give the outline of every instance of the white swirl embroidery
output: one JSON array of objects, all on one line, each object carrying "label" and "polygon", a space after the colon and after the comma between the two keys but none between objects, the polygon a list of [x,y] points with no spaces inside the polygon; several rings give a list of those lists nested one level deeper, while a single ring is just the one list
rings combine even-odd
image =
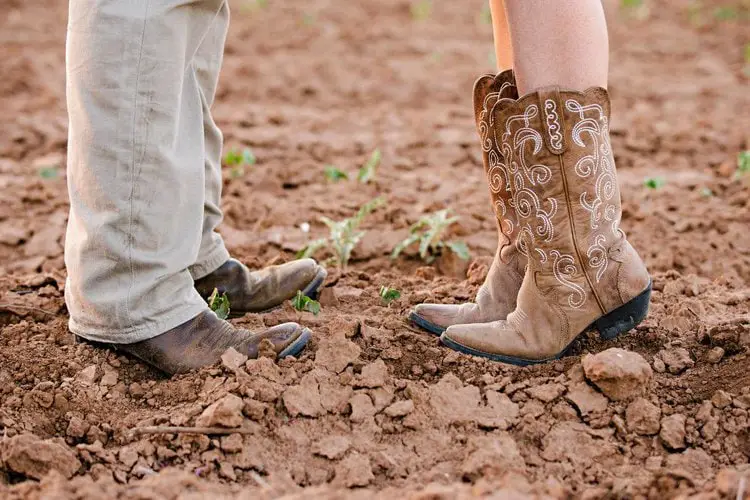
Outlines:
[{"label": "white swirl embroidery", "polygon": [[604,244],[607,240],[603,234],[599,234],[595,236],[594,243],[587,249],[588,265],[597,270],[596,277],[597,284],[601,279],[608,266],[608,260],[607,250]]},{"label": "white swirl embroidery", "polygon": [[553,266],[553,272],[555,277],[560,284],[572,291],[568,298],[568,303],[571,308],[578,309],[586,302],[586,293],[584,289],[572,281],[578,273],[574,258],[570,255],[562,254],[557,250],[553,250],[550,252],[554,259]]},{"label": "white swirl embroidery", "polygon": [[562,144],[563,138],[560,125],[559,118],[557,111],[557,106],[554,100],[550,99],[546,99],[544,104],[546,116],[546,120],[547,128],[550,140],[550,143],[554,149],[558,150],[562,149]]}]

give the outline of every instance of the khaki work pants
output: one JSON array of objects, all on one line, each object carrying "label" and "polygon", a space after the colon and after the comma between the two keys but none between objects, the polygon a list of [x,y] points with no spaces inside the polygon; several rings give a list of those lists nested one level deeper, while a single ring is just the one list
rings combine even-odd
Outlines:
[{"label": "khaki work pants", "polygon": [[66,55],[69,132],[67,169],[70,209],[65,248],[65,261],[68,272],[65,294],[72,332],[89,340],[116,343],[131,343],[149,339],[192,319],[208,306],[193,288],[193,281],[212,272],[230,257],[216,229],[221,220],[221,133],[210,115],[220,69],[229,18],[227,0],[70,0]]}]

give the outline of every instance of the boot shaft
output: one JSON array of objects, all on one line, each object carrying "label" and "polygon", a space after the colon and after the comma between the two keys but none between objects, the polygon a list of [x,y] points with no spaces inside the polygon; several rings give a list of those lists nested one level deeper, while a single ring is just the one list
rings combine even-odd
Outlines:
[{"label": "boot shaft", "polygon": [[[567,311],[579,311],[584,318],[594,311],[605,313],[621,305],[624,298],[620,290],[621,270],[631,260],[640,261],[620,229],[621,201],[609,136],[610,103],[606,89],[593,88],[581,93],[555,88],[542,89],[518,99],[500,99],[494,106],[496,141],[505,160],[503,174],[509,181],[512,194],[511,207],[517,216],[518,230],[517,247],[520,252],[529,257],[529,269],[540,292],[545,295],[552,295],[556,302]],[[639,275],[633,287],[638,288],[645,277],[643,287],[647,286],[648,274],[635,271]]]}]

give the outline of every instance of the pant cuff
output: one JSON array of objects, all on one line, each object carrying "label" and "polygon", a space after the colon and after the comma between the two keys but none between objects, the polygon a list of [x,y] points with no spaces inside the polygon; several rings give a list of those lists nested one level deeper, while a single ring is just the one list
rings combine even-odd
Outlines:
[{"label": "pant cuff", "polygon": [[210,252],[205,258],[189,267],[188,269],[194,281],[209,275],[230,259],[230,255],[223,243],[220,243],[217,247]]},{"label": "pant cuff", "polygon": [[196,300],[181,305],[159,318],[150,318],[142,324],[133,326],[123,329],[106,329],[81,325],[72,318],[69,321],[69,329],[71,333],[91,341],[114,344],[130,344],[148,340],[164,333],[194,318],[207,309],[207,304],[196,292],[195,296]]}]

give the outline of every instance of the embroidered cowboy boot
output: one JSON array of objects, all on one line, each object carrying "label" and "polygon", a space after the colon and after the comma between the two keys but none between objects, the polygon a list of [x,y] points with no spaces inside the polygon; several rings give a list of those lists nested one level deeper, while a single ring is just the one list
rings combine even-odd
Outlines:
[{"label": "embroidered cowboy boot", "polygon": [[522,281],[527,258],[518,252],[512,242],[518,227],[512,203],[510,179],[507,175],[503,153],[496,139],[493,108],[501,98],[518,98],[512,69],[496,75],[485,75],[478,79],[474,86],[473,97],[475,118],[483,152],[483,161],[489,184],[492,203],[496,217],[498,230],[498,246],[496,254],[485,281],[479,289],[474,303],[456,304],[419,304],[410,315],[410,320],[427,331],[439,335],[450,325],[487,322],[505,318],[515,308],[517,295]]},{"label": "embroidered cowboy boot", "polygon": [[529,260],[515,309],[506,319],[487,323],[451,326],[441,336],[441,342],[459,351],[519,365],[544,362],[562,356],[576,337],[589,328],[596,328],[603,339],[610,339],[635,327],[647,314],[652,283],[645,266],[620,229],[621,201],[609,136],[610,101],[606,89],[594,88],[581,92],[547,88],[529,94],[517,100],[503,98],[493,107],[499,145],[505,156],[506,175],[511,178],[513,202],[519,226],[516,246]]}]

